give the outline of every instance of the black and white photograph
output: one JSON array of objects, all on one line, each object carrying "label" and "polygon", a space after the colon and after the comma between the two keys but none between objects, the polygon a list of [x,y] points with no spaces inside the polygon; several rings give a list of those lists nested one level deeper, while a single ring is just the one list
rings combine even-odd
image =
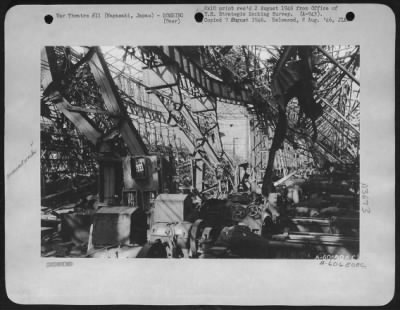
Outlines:
[{"label": "black and white photograph", "polygon": [[391,302],[395,288],[395,29],[395,16],[388,6],[377,4],[314,3],[310,4],[224,4],[112,5],[18,5],[9,10],[5,19],[5,148],[5,280],[7,296],[12,303],[48,305],[229,306],[380,306]]},{"label": "black and white photograph", "polygon": [[256,258],[260,259],[337,257],[357,259],[359,254],[359,209],[360,75],[360,47],[356,45],[301,45],[281,46],[240,45],[234,46],[47,46],[41,50],[40,155],[41,187],[41,257],[121,258]]}]

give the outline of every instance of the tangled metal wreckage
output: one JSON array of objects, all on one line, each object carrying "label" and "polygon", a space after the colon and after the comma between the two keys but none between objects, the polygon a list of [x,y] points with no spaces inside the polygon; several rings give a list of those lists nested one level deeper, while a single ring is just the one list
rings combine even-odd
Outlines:
[{"label": "tangled metal wreckage", "polygon": [[[359,253],[359,138],[360,133],[359,80],[360,48],[356,46],[137,46],[93,47],[51,46],[41,50],[41,137],[42,257],[233,258],[313,258],[318,255],[348,255],[356,258]],[[231,153],[226,140],[230,133],[221,129],[221,122],[226,115],[238,117],[247,122],[246,157],[241,159]]]}]

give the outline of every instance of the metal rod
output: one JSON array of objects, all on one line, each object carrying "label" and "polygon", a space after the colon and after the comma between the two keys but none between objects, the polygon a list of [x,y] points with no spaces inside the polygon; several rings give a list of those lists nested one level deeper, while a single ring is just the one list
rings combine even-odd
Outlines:
[{"label": "metal rod", "polygon": [[317,49],[327,57],[332,63],[338,67],[349,77],[358,85],[360,85],[360,83],[355,76],[348,71],[345,67],[338,62],[330,55],[325,50],[318,46],[317,45]]}]

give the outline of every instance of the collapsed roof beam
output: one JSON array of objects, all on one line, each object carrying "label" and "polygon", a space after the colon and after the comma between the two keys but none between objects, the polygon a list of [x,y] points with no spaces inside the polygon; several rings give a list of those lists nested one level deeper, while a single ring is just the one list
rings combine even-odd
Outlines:
[{"label": "collapsed roof beam", "polygon": [[57,79],[59,79],[59,73],[57,67],[57,63],[56,54],[53,47],[46,47],[41,53],[42,68],[41,77],[41,83],[44,90],[49,93],[48,96],[58,109],[58,110],[64,114],[66,118],[70,120],[79,131],[82,134],[93,144],[96,145],[101,137],[103,135],[86,116],[79,111],[73,110],[74,107],[62,96],[55,86]]},{"label": "collapsed roof beam", "polygon": [[121,135],[128,148],[131,155],[145,155],[149,153],[139,133],[131,121],[118,91],[118,89],[113,80],[105,60],[99,47],[96,47],[92,56],[88,61],[92,73],[99,87],[99,90],[103,98],[107,110],[113,113],[121,114],[121,119],[112,121],[119,127]]},{"label": "collapsed roof beam", "polygon": [[[197,68],[197,64],[191,62],[190,58],[184,58],[182,54],[177,58],[179,51],[171,52],[176,57],[171,59],[169,54],[162,54],[164,64],[160,64],[156,66],[149,65],[144,71],[144,76],[146,86],[149,91],[155,93],[157,98],[162,102],[166,109],[172,112],[170,104],[179,106],[178,108],[174,108],[175,112],[179,114],[181,118],[179,119],[171,112],[170,114],[180,126],[181,129],[185,135],[192,135],[196,139],[192,143],[196,146],[196,150],[204,149],[207,155],[207,161],[209,161],[215,166],[220,163],[221,158],[216,152],[217,146],[211,144],[207,138],[204,138],[205,133],[202,132],[191,113],[184,104],[181,92],[182,77],[179,73],[183,71],[183,63],[186,63],[186,68],[190,68],[194,78],[200,78],[203,84],[199,87],[204,87],[207,83],[205,80],[205,74],[201,68]],[[171,98],[158,91],[164,88],[169,88],[171,92]],[[203,102],[201,98],[193,99],[190,100],[197,100],[203,105],[208,101],[213,100],[206,96],[207,99]],[[222,155],[231,165],[231,161],[223,151]],[[218,130],[218,125],[216,124],[212,129]],[[213,112],[215,112],[215,104],[212,104]],[[177,62],[178,58],[182,62]],[[161,50],[157,53],[163,53]],[[166,53],[171,50],[167,49]],[[193,69],[194,65],[197,70]],[[197,81],[190,80],[194,83]],[[169,103],[165,102],[169,99]]]},{"label": "collapsed roof beam", "polygon": [[230,87],[223,82],[214,79],[207,74],[200,66],[185,55],[182,52],[178,47],[168,46],[161,47],[141,47],[142,51],[153,53],[159,56],[163,61],[167,63],[172,61],[178,64],[179,69],[182,74],[193,82],[199,88],[206,90],[211,95],[217,97],[235,101],[248,101],[250,97],[247,90],[242,89],[239,93],[230,89]]}]

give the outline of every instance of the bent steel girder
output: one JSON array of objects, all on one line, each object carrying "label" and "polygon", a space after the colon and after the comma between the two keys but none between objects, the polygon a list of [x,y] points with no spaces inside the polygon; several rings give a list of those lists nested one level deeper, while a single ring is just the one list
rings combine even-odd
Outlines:
[{"label": "bent steel girder", "polygon": [[[152,48],[147,47],[136,50],[136,53],[132,53],[133,47],[122,47],[125,52],[123,58],[126,58],[127,50],[131,51],[130,56],[138,59],[148,67],[144,72],[145,78],[152,81],[152,84],[147,83],[147,91],[159,91],[159,94],[172,96],[175,102],[185,105],[189,113],[199,129],[203,137],[207,139],[217,154],[222,153],[224,158],[231,164],[230,158],[224,153],[220,137],[216,111],[216,103],[214,98],[207,95],[205,91],[197,86],[201,82],[195,82],[191,79],[187,78],[181,71],[177,72],[176,68],[179,68],[174,60],[169,59],[167,55],[160,56],[150,51]],[[185,58],[185,62],[189,69],[197,68],[195,76],[201,77],[200,69],[193,64],[190,59]],[[170,88],[173,93],[166,94],[164,90]],[[109,57],[114,59],[113,55]],[[138,70],[134,67],[133,70]]]},{"label": "bent steel girder", "polygon": [[[81,58],[85,61],[80,61],[79,56],[70,52],[72,56],[79,60],[74,64],[71,60],[57,59],[55,49],[51,47],[46,47],[47,54],[54,58],[53,61],[49,61],[49,69],[53,77],[52,84],[48,84],[45,88],[45,92],[56,92],[60,93],[64,92],[72,101],[75,97],[77,100],[69,102],[65,97],[64,114],[72,120],[71,115],[75,116],[73,122],[77,128],[82,127],[82,123],[87,124],[84,126],[87,130],[81,131],[94,145],[102,141],[100,137],[93,139],[92,131],[96,130],[96,126],[102,130],[101,136],[104,136],[111,132],[116,130],[120,133],[123,140],[129,151],[133,155],[140,155],[147,154],[147,150],[140,136],[131,121],[124,106],[118,90],[113,81],[107,67],[100,50],[95,47],[90,49],[86,48],[86,57]],[[64,70],[59,64],[64,61],[70,61],[78,70],[81,65],[89,66],[83,76],[75,72],[75,70],[70,71]],[[95,83],[92,87],[94,94],[86,89],[88,82],[83,78],[87,76],[91,78],[91,83]],[[83,92],[85,97],[82,101],[79,97]],[[75,93],[78,97],[74,96],[74,88],[79,88]],[[90,123],[93,128],[88,128]],[[72,75],[72,80],[68,77]]]},{"label": "bent steel girder", "polygon": [[89,65],[98,85],[106,107],[111,112],[120,114],[121,118],[116,121],[114,119],[114,124],[118,127],[122,137],[131,155],[145,155],[149,153],[140,135],[130,119],[116,86],[109,71],[106,61],[105,61],[100,49],[97,47],[94,54],[92,56],[88,61]]},{"label": "bent steel girder", "polygon": [[115,64],[115,57],[106,52],[106,58],[113,60],[113,63],[107,63],[114,80],[119,89],[120,95],[126,108],[127,112],[135,126],[138,130],[150,152],[161,153],[167,153],[174,149],[178,151],[178,147],[175,143],[176,131],[168,121],[169,117],[168,111],[164,107],[153,102],[148,93],[146,93],[145,87],[142,82],[130,75],[130,67],[126,64],[124,72],[117,68]]},{"label": "bent steel girder", "polygon": [[204,158],[206,155],[206,161],[213,169],[218,164],[220,160],[218,154],[215,153],[207,139],[202,135],[201,131],[195,122],[193,118],[189,112],[184,105],[180,110],[174,109],[175,102],[157,92],[155,95],[160,101],[163,105],[168,111],[170,116],[175,122],[179,128],[190,141],[193,146],[191,149],[193,151],[193,155],[197,153],[203,154]]},{"label": "bent steel girder", "polygon": [[44,91],[44,100],[54,103],[59,109],[78,129],[85,136],[95,145],[102,134],[99,128],[94,124],[92,120],[79,111],[74,111],[70,110],[73,106],[64,98],[56,84],[56,80],[60,74],[58,71],[57,56],[53,47],[46,47],[41,53],[42,66],[41,71],[41,85]]},{"label": "bent steel girder", "polygon": [[[164,54],[163,60],[159,60],[156,65],[145,59],[152,59],[155,57],[141,57],[147,66],[145,73],[147,87],[148,91],[156,93],[158,97],[174,116],[175,121],[180,122],[180,128],[190,139],[197,149],[203,148],[208,159],[215,168],[220,163],[223,158],[232,166],[231,160],[224,151],[221,143],[216,108],[215,100],[206,93],[200,88],[195,87],[193,81],[182,74],[181,69],[177,63]],[[196,67],[196,76],[201,78],[200,69]],[[193,65],[187,63],[187,66],[193,67]],[[193,89],[199,89],[194,94]],[[173,110],[169,106],[175,106]],[[145,51],[149,51],[146,46]],[[189,61],[186,57],[184,61]]]},{"label": "bent steel girder", "polygon": [[[166,125],[168,132],[167,134],[173,133],[175,137],[177,134],[190,153],[194,154],[198,150],[204,151],[198,146],[201,134],[195,134],[197,127],[193,125],[189,115],[192,111],[189,111],[184,115],[171,106],[174,105],[181,105],[180,94],[176,88],[177,84],[177,75],[166,67],[162,67],[158,66],[154,73],[152,83],[147,83],[130,75],[130,70],[135,71],[138,69],[132,67],[128,64],[124,64],[124,72],[116,67],[113,63],[108,63],[111,71],[114,71],[114,77],[118,85],[126,100],[128,110],[134,115],[135,110],[145,108],[143,105],[147,105],[158,108],[151,113],[144,113],[145,118],[153,122]],[[149,80],[149,76],[152,72],[142,71],[145,80]],[[116,61],[114,56],[106,53],[107,57]],[[149,128],[145,127],[142,134],[146,135]],[[214,166],[207,158],[209,167]],[[189,122],[193,129],[190,129]],[[171,139],[168,135],[167,140]],[[209,157],[213,158],[212,153]],[[186,124],[186,118],[189,123]],[[173,97],[173,101],[169,100]],[[136,104],[136,101],[141,104]]]},{"label": "bent steel girder", "polygon": [[[45,97],[42,90],[41,109],[41,173],[45,181],[50,178],[66,176],[73,177],[79,174],[84,175],[93,174],[96,170],[95,156],[92,155],[95,150],[94,146],[101,137],[102,133],[100,129],[94,125],[93,121],[78,111],[69,110],[72,106],[67,101],[54,87]],[[47,89],[53,82],[53,76],[56,72],[49,69],[56,67],[57,57],[56,52],[50,48],[44,48],[41,52],[41,89]],[[52,65],[49,64],[48,54],[50,54],[50,61]]]},{"label": "bent steel girder", "polygon": [[[359,49],[348,49],[344,52],[340,50],[334,50],[331,57],[328,52],[321,52],[322,48],[318,47],[317,57],[319,57],[320,63],[319,68],[321,72],[319,73],[317,94],[316,98],[324,108],[323,115],[317,121],[317,129],[321,133],[316,141],[317,147],[309,150],[318,149],[332,161],[343,162],[352,162],[356,157],[353,151],[348,153],[348,149],[358,148],[359,134],[359,129],[357,125],[357,119],[351,120],[350,118],[357,113],[359,101],[351,97],[346,101],[352,104],[345,109],[338,106],[340,90],[346,83],[355,88],[359,82],[352,72],[358,70],[357,61]],[[248,85],[248,76],[256,72],[260,72],[260,66],[264,66],[265,71],[261,74],[254,74],[251,85],[251,89],[256,91],[262,97],[268,111],[263,117],[269,119],[270,126],[275,127],[275,121],[277,109],[270,92],[270,84],[272,80],[271,70],[279,65],[283,65],[286,61],[283,49],[271,53],[272,65],[267,64],[261,60],[251,46],[233,47],[228,54],[219,55],[219,47],[207,47],[215,59],[208,61],[213,63],[215,69],[217,65],[224,67],[234,79],[240,80],[246,77],[245,81]],[[287,113],[296,115],[289,124],[289,129],[296,135],[298,130],[297,117],[298,111],[291,112],[289,108]],[[311,134],[310,122],[306,121],[302,136],[307,139]],[[254,109],[259,117],[261,110]],[[329,127],[329,135],[326,134]]]},{"label": "bent steel girder", "polygon": [[[208,140],[216,128],[216,117],[213,118],[211,114],[216,105],[209,100],[207,102],[202,98],[190,98],[179,89],[180,82],[177,72],[167,66],[158,66],[153,70],[146,69],[142,71],[143,80],[140,80],[141,77],[133,77],[129,75],[129,68],[127,64],[123,72],[114,65],[109,63],[110,70],[114,72],[114,77],[127,102],[128,110],[135,110],[135,101],[139,101],[141,105],[146,105],[156,107],[157,109],[156,113],[160,115],[160,119],[156,120],[152,117],[152,121],[160,121],[167,126],[174,136],[179,137],[181,141],[192,156],[196,158],[196,171],[198,170],[196,181],[196,188],[201,191],[202,188],[197,188],[202,181],[201,176],[201,163],[199,166],[199,158],[211,169],[214,170],[220,161],[218,150],[218,145]],[[194,111],[201,113],[202,116],[199,122]],[[148,131],[146,128],[142,134],[146,137]],[[114,59],[111,54],[108,59]],[[190,100],[191,104],[187,104]],[[213,126],[209,125],[213,122]]]},{"label": "bent steel girder", "polygon": [[[177,134],[177,128],[182,132],[178,134],[189,151],[193,154],[199,150],[202,150],[202,146],[201,135],[193,122],[189,113],[186,109],[182,111],[174,108],[176,105],[180,105],[176,97],[177,93],[168,88],[167,90],[162,90],[161,87],[156,87],[159,89],[155,89],[151,92],[148,92],[147,97],[152,104],[156,105],[158,110],[152,110],[152,114],[146,113],[146,119],[165,124],[171,127],[171,131]],[[129,96],[124,92],[124,97],[126,100],[128,110],[132,111],[133,115],[137,105],[133,96]],[[210,158],[215,162],[215,156],[211,155]],[[118,79],[126,79],[126,77],[119,76]],[[212,161],[207,163],[212,167]],[[170,99],[175,96],[174,100]],[[121,83],[122,86],[125,83]],[[154,117],[155,114],[158,117]]]},{"label": "bent steel girder", "polygon": [[[232,89],[222,81],[212,77],[203,70],[200,65],[193,61],[183,53],[181,49],[175,46],[151,47],[140,47],[143,52],[148,55],[143,57],[143,61],[149,63],[149,67],[156,67],[145,59],[153,59],[157,56],[163,64],[173,63],[177,64],[182,75],[192,81],[201,95],[201,90],[206,92],[211,96],[237,102],[245,102],[249,100],[249,95],[248,91],[244,89],[236,90]],[[194,87],[190,87],[191,89],[195,89]]]}]

